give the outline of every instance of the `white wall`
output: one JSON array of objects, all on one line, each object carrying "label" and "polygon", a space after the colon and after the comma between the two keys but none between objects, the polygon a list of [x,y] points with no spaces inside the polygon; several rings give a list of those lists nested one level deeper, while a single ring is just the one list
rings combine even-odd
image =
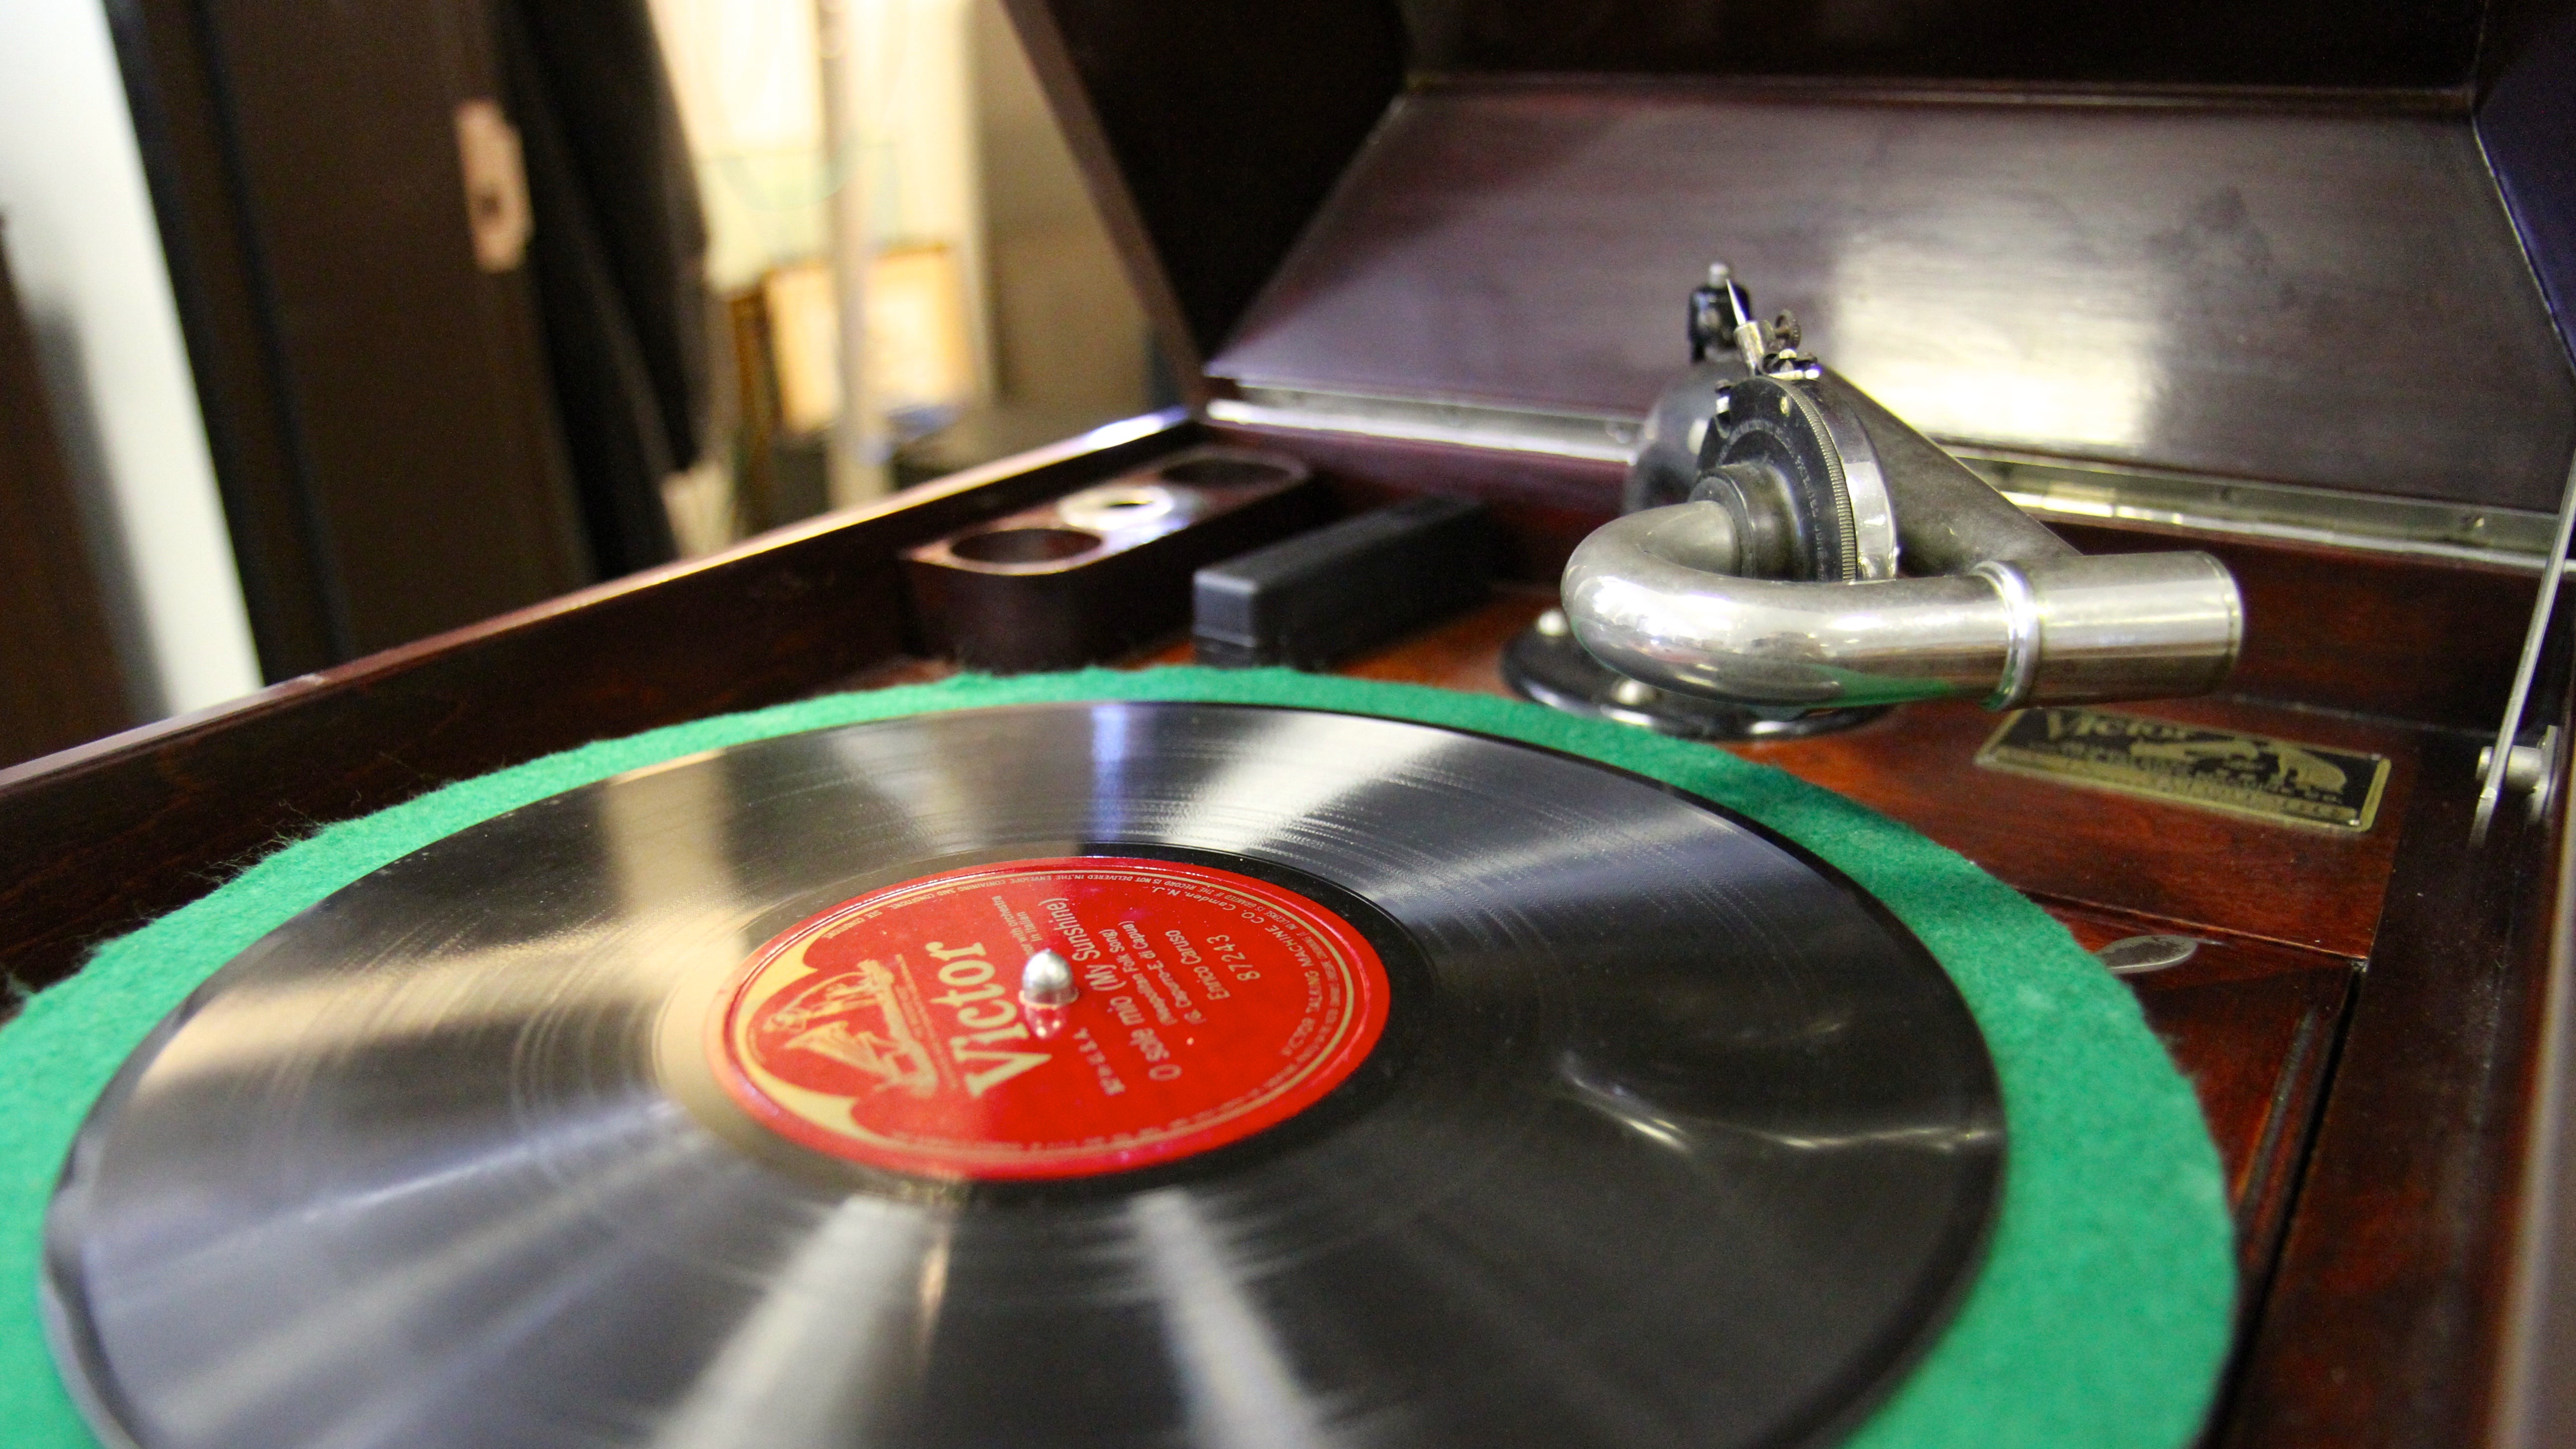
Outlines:
[{"label": "white wall", "polygon": [[813,0],[650,0],[697,169],[710,231],[709,281],[721,291],[753,285],[769,267],[819,258],[828,248],[829,167],[824,150]]},{"label": "white wall", "polygon": [[140,159],[100,0],[0,0],[0,237],[38,346],[57,427],[91,527],[90,547],[114,616],[129,694],[142,718],[199,708],[259,687],[259,671]]},{"label": "white wall", "polygon": [[[820,259],[830,248],[830,199],[846,177],[836,172],[825,127],[814,0],[650,0],[699,174],[710,230],[710,282],[724,291],[753,284],[770,267]],[[850,142],[865,152],[874,243],[884,247],[940,241],[959,248],[970,278],[981,274],[980,219],[968,37],[969,0],[843,0],[859,44],[858,79],[864,98]]]}]

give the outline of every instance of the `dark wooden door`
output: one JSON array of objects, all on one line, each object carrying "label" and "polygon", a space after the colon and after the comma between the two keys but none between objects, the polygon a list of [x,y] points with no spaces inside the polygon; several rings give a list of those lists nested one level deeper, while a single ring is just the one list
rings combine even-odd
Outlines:
[{"label": "dark wooden door", "polygon": [[0,255],[0,768],[79,743],[132,723],[97,582],[84,547],[78,512],[47,407],[30,334]]},{"label": "dark wooden door", "polygon": [[274,680],[489,616],[581,585],[591,572],[555,417],[530,281],[525,266],[477,259],[460,156],[459,109],[504,95],[488,0],[411,0],[355,7],[318,0],[109,0],[264,671]]}]

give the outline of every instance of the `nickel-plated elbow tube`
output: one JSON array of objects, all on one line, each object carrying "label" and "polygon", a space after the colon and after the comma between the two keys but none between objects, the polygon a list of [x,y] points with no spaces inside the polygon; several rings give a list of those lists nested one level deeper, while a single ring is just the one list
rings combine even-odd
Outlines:
[{"label": "nickel-plated elbow tube", "polygon": [[[1648,686],[1790,714],[1966,695],[1994,707],[2193,695],[2214,689],[2232,668],[2244,633],[2240,596],[2226,567],[2204,552],[2082,556],[1911,426],[1798,347],[1799,328],[1787,312],[1768,325],[1751,316],[1749,299],[1721,263],[1691,302],[1694,372],[1659,401],[1629,487],[1632,506],[1690,477],[1689,502],[1638,509],[1597,530],[1575,550],[1563,579],[1563,611],[1575,637],[1602,664]],[[1741,366],[1706,360],[1721,340],[1734,343]]]},{"label": "nickel-plated elbow tube", "polygon": [[2242,609],[2232,577],[2215,558],[2196,552],[1987,560],[1958,575],[1849,582],[1800,582],[1733,577],[1738,546],[1725,508],[1699,501],[1626,515],[1595,532],[1575,551],[1564,576],[1564,609],[1579,641],[1610,668],[1657,687],[1788,710],[1873,706],[1947,696],[1975,697],[1993,708],[2197,694],[2215,687],[2231,668],[2242,639]]}]

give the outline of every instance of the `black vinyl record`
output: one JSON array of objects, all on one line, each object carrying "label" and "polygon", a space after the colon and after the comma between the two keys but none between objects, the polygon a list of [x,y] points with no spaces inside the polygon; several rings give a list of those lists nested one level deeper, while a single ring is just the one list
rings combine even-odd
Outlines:
[{"label": "black vinyl record", "polygon": [[[2003,1129],[1995,1078],[1973,1019],[1940,967],[1886,911],[1814,857],[1705,802],[1598,764],[1516,743],[1384,719],[1240,706],[1099,702],[936,713],[743,744],[579,788],[461,831],[348,886],[264,938],[208,981],[129,1061],[82,1130],[47,1224],[47,1308],[66,1376],[103,1432],[158,1449],[330,1446],[1792,1445],[1848,1430],[1938,1329],[1975,1268],[2000,1189]],[[1004,1158],[848,1128],[876,1100],[907,1111],[1022,1112],[1043,1127],[1136,1107],[1185,1072],[1241,1069],[1249,1087],[1157,1136],[1124,1128]],[[875,954],[835,977],[815,962],[916,909],[998,912],[1019,943],[917,942],[902,1012]],[[1092,989],[1070,1033],[1003,992],[1032,943],[1065,951]],[[1226,989],[1277,996],[1283,1067],[1193,1042],[1229,1022]],[[1098,877],[1199,913],[1106,921],[1052,882]],[[1235,911],[1296,988],[1210,932]],[[855,1107],[796,1073],[858,1072]],[[1013,871],[1050,883],[1013,907]]]}]

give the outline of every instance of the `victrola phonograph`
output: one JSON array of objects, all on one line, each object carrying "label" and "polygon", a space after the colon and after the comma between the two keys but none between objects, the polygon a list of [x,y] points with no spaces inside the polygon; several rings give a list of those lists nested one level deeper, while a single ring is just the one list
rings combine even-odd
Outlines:
[{"label": "victrola phonograph", "polygon": [[2096,14],[2006,3],[1094,5],[1011,6],[1192,404],[0,775],[0,950],[35,995],[0,1035],[10,1110],[0,1404],[44,1444],[1666,1444],[2541,1445],[2576,1432],[2576,1237],[2565,1197],[2567,619],[2544,604],[2566,562],[2576,398],[2563,315],[2576,285],[2576,18],[2545,5],[2187,6]]}]

